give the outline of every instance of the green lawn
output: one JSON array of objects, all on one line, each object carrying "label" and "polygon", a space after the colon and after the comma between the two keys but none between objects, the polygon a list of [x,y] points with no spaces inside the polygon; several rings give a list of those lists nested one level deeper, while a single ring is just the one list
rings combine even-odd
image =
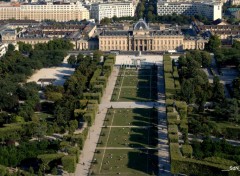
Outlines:
[{"label": "green lawn", "polygon": [[129,150],[130,149],[122,150],[118,150],[110,149],[105,151],[100,149],[101,150],[97,150],[101,153],[95,153],[93,161],[95,161],[95,164],[92,164],[90,171],[94,173],[94,175],[103,175],[114,176],[119,174],[120,172],[120,175],[128,176],[141,175],[157,175],[157,171],[158,169],[157,164],[156,164],[158,160],[157,155],[157,151],[155,150],[139,150],[135,149]]},{"label": "green lawn", "polygon": [[114,121],[112,122],[113,115],[109,115],[109,113],[105,119],[105,123],[103,124],[106,126],[108,126],[112,123],[113,126],[150,126],[152,125],[153,115],[152,109],[142,109],[138,108],[140,109],[114,109],[115,113],[114,114]]},{"label": "green lawn", "polygon": [[157,98],[156,93],[154,90],[157,90],[155,89],[150,90],[150,86],[149,88],[126,88],[122,87],[121,90],[118,101],[135,101],[139,102],[144,101],[153,101]]},{"label": "green lawn", "polygon": [[130,86],[139,87],[139,88],[144,87],[150,87],[150,81],[151,77],[149,76],[124,76],[123,83],[122,82],[122,87]]},{"label": "green lawn", "polygon": [[122,71],[119,73],[123,74],[125,70],[125,75],[150,75],[151,74],[151,70],[149,69],[138,69],[140,70],[132,69],[128,69],[124,70],[120,70]]},{"label": "green lawn", "polygon": [[33,121],[46,120],[52,120],[53,119],[53,115],[51,114],[41,112],[39,113],[34,113],[32,119]]},{"label": "green lawn", "polygon": [[120,72],[115,85],[115,88],[112,95],[112,101],[153,101],[157,99],[157,90],[156,86],[157,84],[156,79],[156,75],[152,75],[152,71],[151,69],[147,69],[136,71],[138,70],[132,69],[128,69],[126,70],[120,70]]},{"label": "green lawn", "polygon": [[104,124],[105,127],[103,127],[100,136],[97,147],[91,167],[91,171],[96,175],[108,175],[113,176],[118,174],[123,175],[157,175],[158,169],[158,160],[156,147],[158,142],[158,136],[157,129],[155,126],[157,122],[157,111],[153,109],[142,109],[139,108],[135,109],[108,109]]}]

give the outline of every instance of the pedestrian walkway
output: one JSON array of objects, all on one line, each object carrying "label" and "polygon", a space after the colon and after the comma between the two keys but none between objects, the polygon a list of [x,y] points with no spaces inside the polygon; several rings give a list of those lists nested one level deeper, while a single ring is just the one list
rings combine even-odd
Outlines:
[{"label": "pedestrian walkway", "polygon": [[99,112],[96,116],[95,121],[95,123],[90,127],[88,136],[86,140],[82,151],[79,159],[80,163],[77,163],[77,165],[75,173],[69,175],[80,176],[87,176],[89,171],[89,170],[94,154],[98,140],[103,124],[107,111],[107,107],[103,105],[110,102],[111,97],[119,71],[116,67],[113,71],[109,78],[108,83],[103,96],[102,99],[101,103],[99,107]]},{"label": "pedestrian walkway", "polygon": [[159,66],[158,69],[158,102],[162,104],[164,106],[159,107],[158,110],[158,136],[159,142],[158,146],[159,166],[159,175],[162,176],[168,176],[172,175],[170,172],[170,158],[169,149],[168,138],[166,113],[165,100],[165,93],[164,80],[163,73],[164,75],[163,68],[164,67]]}]

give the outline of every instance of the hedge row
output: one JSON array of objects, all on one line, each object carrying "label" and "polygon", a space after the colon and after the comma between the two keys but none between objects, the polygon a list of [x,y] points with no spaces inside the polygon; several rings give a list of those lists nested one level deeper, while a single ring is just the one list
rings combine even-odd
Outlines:
[{"label": "hedge row", "polygon": [[63,157],[62,156],[62,160],[63,170],[67,171],[69,173],[74,173],[76,168],[76,161],[77,163],[76,156],[74,155],[67,155]]},{"label": "hedge row", "polygon": [[163,56],[164,70],[165,88],[165,94],[167,99],[174,99],[181,91],[181,87],[179,81],[179,77],[177,69],[177,67],[173,67],[175,68],[173,69],[172,61],[169,55],[165,55]]},{"label": "hedge row", "polygon": [[168,133],[173,134],[177,134],[178,133],[178,129],[177,125],[168,125]]},{"label": "hedge row", "polygon": [[[105,87],[106,87],[108,78],[112,72],[115,61],[115,56],[109,56],[111,55],[104,57],[104,62],[102,67],[98,67],[95,71],[90,81],[90,86],[89,84],[90,92],[87,92],[83,93],[83,100],[78,101],[77,107],[74,111],[74,115],[76,119],[82,118],[86,123],[87,121],[88,126],[91,126],[95,119],[98,109],[98,105],[101,101],[101,98],[103,94]],[[70,173],[74,172],[76,168],[76,162],[78,162],[78,157],[80,152],[79,149],[82,149],[88,134],[88,128],[89,127],[85,128],[81,134],[74,135],[70,136],[70,135],[65,137],[68,142],[62,143],[61,144],[62,148],[63,148],[67,151],[69,155],[62,157],[62,161],[63,169]],[[77,144],[79,148],[71,146],[72,143]]]},{"label": "hedge row", "polygon": [[168,135],[169,139],[170,142],[173,143],[178,143],[179,137],[177,133],[175,134],[170,134]]},{"label": "hedge row", "polygon": [[[220,159],[213,159],[213,158],[202,161],[190,158],[183,158],[179,149],[179,144],[177,143],[170,143],[171,164],[171,173],[176,174],[182,173],[183,174],[189,175],[214,176],[218,175],[219,176],[225,176],[227,175],[232,176],[236,176],[240,173],[236,172],[222,172],[222,170],[225,170],[229,169],[229,164],[237,164],[235,163],[230,163],[226,165],[224,164],[216,164],[216,162]],[[227,160],[223,162],[228,162]]]},{"label": "hedge row", "polygon": [[38,155],[37,158],[43,162],[41,163],[47,164],[51,162],[52,161],[62,158],[64,155],[63,153],[56,153],[58,154],[54,153],[56,154],[46,154]]},{"label": "hedge row", "polygon": [[175,119],[173,120],[177,119],[178,115],[178,113],[176,112],[171,112],[167,113],[167,118],[170,119]]},{"label": "hedge row", "polygon": [[89,100],[97,100],[99,104],[101,101],[101,93],[97,92],[98,93],[83,93],[83,98]]},{"label": "hedge row", "polygon": [[209,158],[204,158],[204,161],[206,161],[216,164],[220,164],[228,166],[236,166],[239,164],[234,161],[230,160],[228,160],[223,158],[217,157],[207,157]]},{"label": "hedge row", "polygon": [[183,156],[190,158],[192,157],[193,150],[191,145],[182,145],[182,148],[181,148]]},{"label": "hedge row", "polygon": [[2,165],[0,165],[0,175],[4,175],[3,176],[6,174],[7,174],[7,167]]},{"label": "hedge row", "polygon": [[173,107],[165,107],[167,108],[167,112],[173,112],[174,111]]}]

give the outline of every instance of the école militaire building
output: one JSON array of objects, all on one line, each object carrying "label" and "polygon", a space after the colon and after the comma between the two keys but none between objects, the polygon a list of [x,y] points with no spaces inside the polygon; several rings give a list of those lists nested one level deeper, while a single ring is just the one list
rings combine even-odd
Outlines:
[{"label": "\u00e9cole militaire building", "polygon": [[173,50],[180,51],[188,49],[197,49],[201,50],[205,48],[205,43],[207,43],[208,39],[203,38],[199,36],[190,37],[183,34],[181,30],[177,28],[173,29],[167,29],[163,28],[158,30],[150,28],[148,24],[142,19],[141,19],[134,25],[132,30],[104,30],[100,33],[99,38],[99,50],[106,51],[114,50],[127,51],[162,51]]}]

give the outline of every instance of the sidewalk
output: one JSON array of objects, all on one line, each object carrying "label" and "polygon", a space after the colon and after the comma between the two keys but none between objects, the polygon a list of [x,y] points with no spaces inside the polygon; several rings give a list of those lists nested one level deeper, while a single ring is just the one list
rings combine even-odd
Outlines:
[{"label": "sidewalk", "polygon": [[157,82],[158,90],[158,102],[161,102],[162,105],[163,106],[158,108],[158,136],[159,142],[158,146],[159,150],[158,149],[159,163],[159,171],[158,175],[163,176],[168,176],[172,175],[170,172],[171,167],[170,166],[170,156],[169,152],[168,135],[166,117],[165,97],[165,93],[163,71],[163,67],[162,65],[158,67],[158,84]]},{"label": "sidewalk", "polygon": [[103,105],[110,102],[111,97],[115,84],[119,70],[118,69],[114,67],[114,69],[108,80],[108,83],[102,99],[101,103],[99,107],[99,112],[96,116],[96,118],[94,124],[90,127],[89,132],[89,134],[85,142],[84,147],[82,151],[79,159],[79,163],[77,163],[77,165],[75,173],[69,175],[80,176],[87,176],[94,154],[97,144],[105,116],[107,112],[107,108]]}]

